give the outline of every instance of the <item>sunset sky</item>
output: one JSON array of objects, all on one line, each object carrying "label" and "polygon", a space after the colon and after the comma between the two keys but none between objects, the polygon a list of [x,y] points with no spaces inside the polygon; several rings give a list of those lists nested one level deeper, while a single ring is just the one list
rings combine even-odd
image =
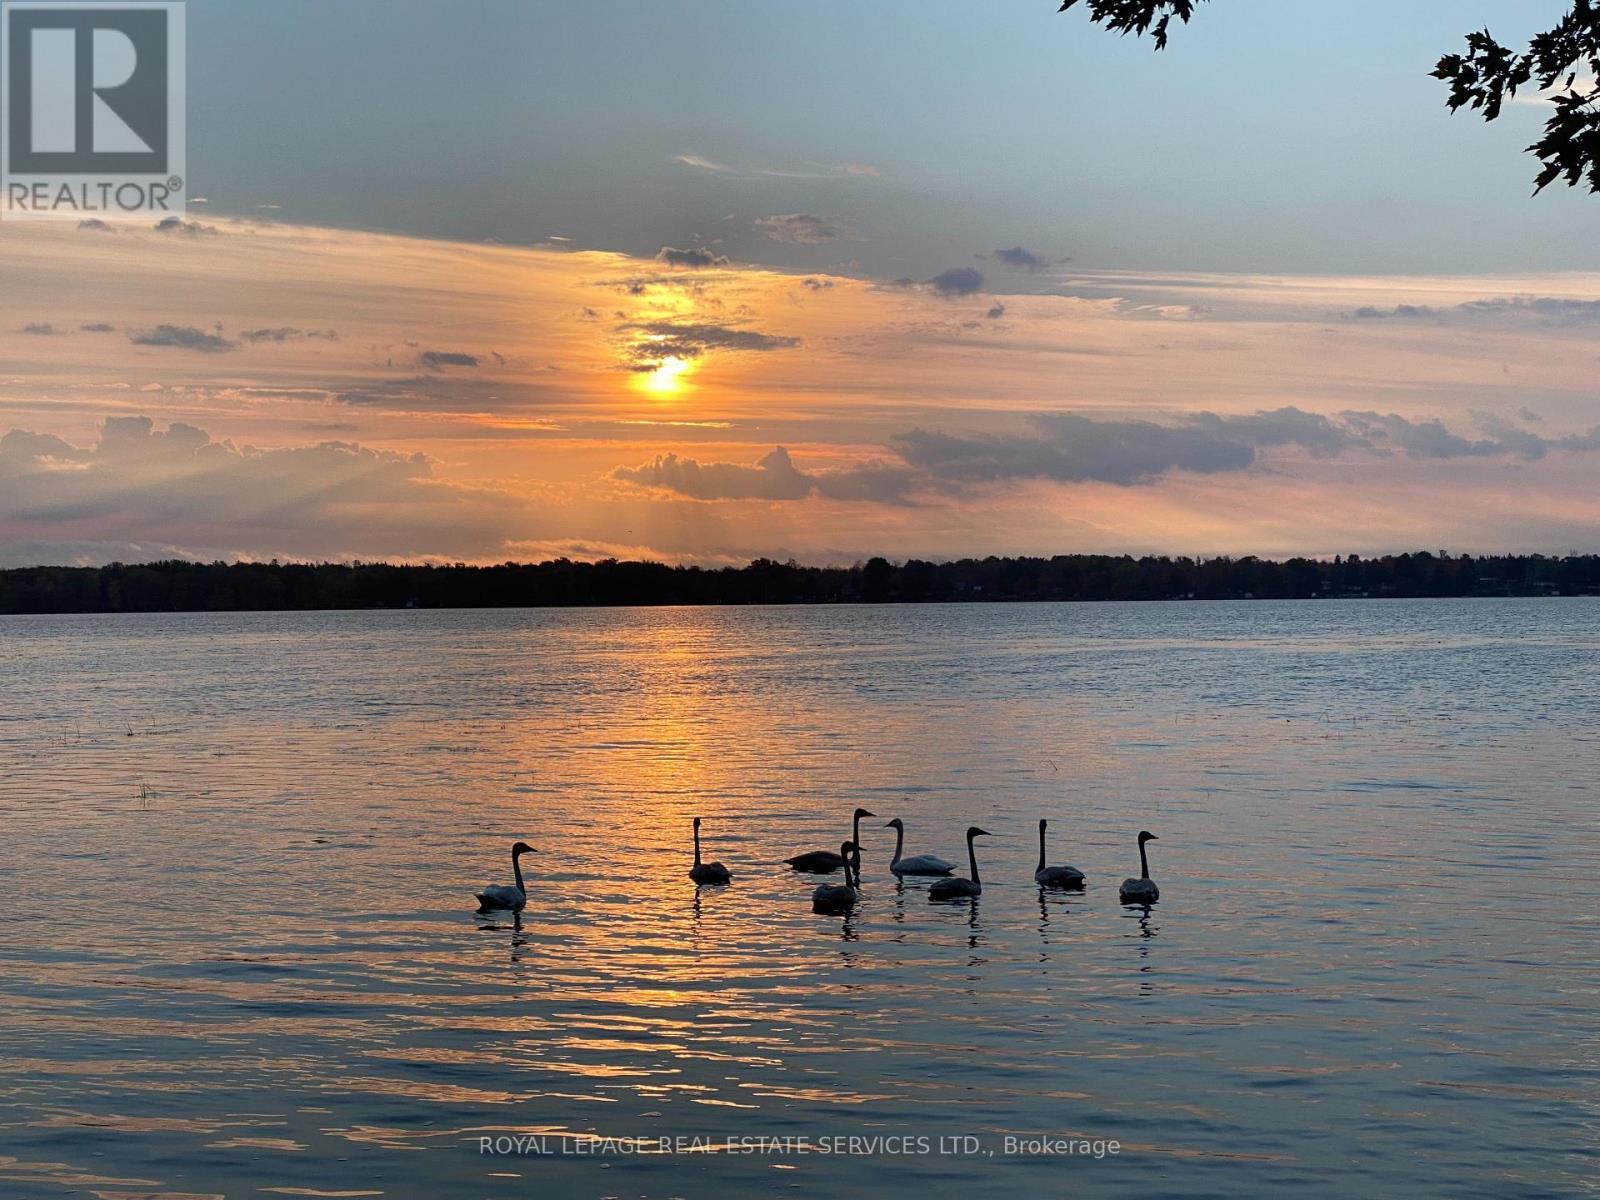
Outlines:
[{"label": "sunset sky", "polygon": [[1600,551],[1600,199],[1558,187],[1531,199],[1531,143],[1547,110],[1532,96],[1491,125],[1446,113],[1430,65],[1473,27],[1520,40],[1560,14],[1562,3],[1216,0],[1160,54],[1039,3],[232,4],[189,3],[189,172],[198,203],[181,226],[0,223],[0,566],[176,557],[467,559],[628,556],[704,562],[1102,551],[1329,555],[1406,549]]}]

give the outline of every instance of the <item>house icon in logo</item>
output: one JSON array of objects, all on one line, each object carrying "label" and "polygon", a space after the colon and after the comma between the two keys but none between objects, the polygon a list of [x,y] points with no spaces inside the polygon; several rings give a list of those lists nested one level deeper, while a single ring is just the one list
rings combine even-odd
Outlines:
[{"label": "house icon in logo", "polygon": [[170,202],[181,189],[183,162],[183,5],[179,3],[42,3],[17,1],[3,4],[1,69],[5,115],[0,125],[0,170],[5,180],[5,214],[80,216],[92,211],[111,215],[175,211]]}]

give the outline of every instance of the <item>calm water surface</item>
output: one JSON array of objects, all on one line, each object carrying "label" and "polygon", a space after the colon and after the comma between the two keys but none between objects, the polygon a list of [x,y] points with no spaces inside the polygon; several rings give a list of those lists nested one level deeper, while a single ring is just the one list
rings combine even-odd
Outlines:
[{"label": "calm water surface", "polygon": [[[1597,741],[1600,600],[267,614],[0,619],[0,1193],[13,1198],[310,1195],[470,1198],[818,1194],[907,1196],[967,1187],[995,1194],[1575,1196],[1600,1192]],[[785,855],[839,844],[855,803],[909,823],[908,850],[959,858],[964,827],[984,825],[982,899],[941,906],[886,873],[893,834],[868,821],[865,898],[851,920],[816,916]],[[510,876],[507,847],[519,837],[537,846],[537,894],[519,924],[474,916],[471,893]],[[1052,857],[1088,873],[1086,893],[1042,895],[1031,883],[1036,818],[1052,818]],[[1145,826],[1164,899],[1149,913],[1116,902]],[[698,894],[685,877],[693,814],[736,881]],[[1117,1139],[1115,1157],[1007,1153],[1006,1136]],[[580,1136],[699,1139],[699,1153],[578,1152]],[[841,1137],[928,1139],[926,1154],[824,1154]],[[480,1137],[544,1134],[543,1153],[481,1155]],[[790,1153],[734,1153],[757,1138],[792,1139]]]}]

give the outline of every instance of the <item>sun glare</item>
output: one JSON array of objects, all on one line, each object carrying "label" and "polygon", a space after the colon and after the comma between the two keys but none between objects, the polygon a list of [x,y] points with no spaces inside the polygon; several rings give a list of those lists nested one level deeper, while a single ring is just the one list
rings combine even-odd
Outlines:
[{"label": "sun glare", "polygon": [[682,391],[685,385],[685,376],[691,366],[687,360],[676,357],[667,357],[652,371],[642,377],[644,390],[654,395],[665,396],[677,394]]}]

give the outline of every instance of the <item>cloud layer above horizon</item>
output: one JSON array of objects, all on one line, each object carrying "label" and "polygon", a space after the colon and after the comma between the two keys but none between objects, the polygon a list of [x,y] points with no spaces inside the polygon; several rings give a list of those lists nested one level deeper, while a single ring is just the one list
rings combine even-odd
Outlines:
[{"label": "cloud layer above horizon", "polygon": [[[1592,383],[1600,351],[1600,277],[1325,278],[1077,272],[1028,249],[978,249],[925,282],[872,283],[838,270],[792,274],[742,265],[689,238],[649,259],[560,247],[508,248],[219,219],[192,237],[148,229],[0,225],[0,407],[0,565],[170,556],[470,559],[619,555],[716,562],[769,554],[809,559],[1089,551],[1321,554],[1415,548],[1600,550],[1600,430]],[[845,221],[792,211],[757,222],[772,240],[825,246],[857,236]]]}]

